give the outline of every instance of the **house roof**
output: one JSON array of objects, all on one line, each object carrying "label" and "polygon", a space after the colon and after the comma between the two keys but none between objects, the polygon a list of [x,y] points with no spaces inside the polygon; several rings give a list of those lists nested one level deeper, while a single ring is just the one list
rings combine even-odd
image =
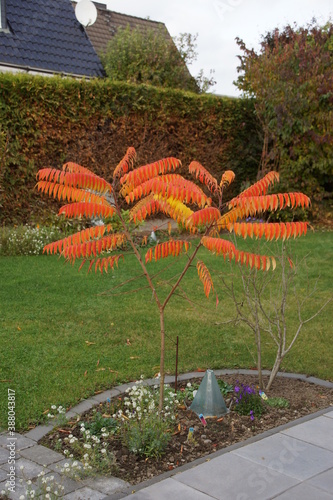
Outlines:
[{"label": "house roof", "polygon": [[[116,33],[119,28],[125,28],[128,26],[141,30],[143,32],[148,29],[152,29],[158,31],[160,30],[165,33],[166,37],[172,39],[164,23],[123,14],[108,10],[105,4],[94,2],[98,13],[96,22],[92,26],[88,26],[86,29],[87,34],[91,41],[97,53],[105,52],[109,41]],[[72,1],[74,9],[77,3],[78,2]]]},{"label": "house roof", "polygon": [[25,70],[67,74],[78,76],[104,76],[104,69],[96,52],[84,29],[77,20],[70,0],[5,0],[6,5],[7,29],[0,31],[0,65],[10,66]]}]

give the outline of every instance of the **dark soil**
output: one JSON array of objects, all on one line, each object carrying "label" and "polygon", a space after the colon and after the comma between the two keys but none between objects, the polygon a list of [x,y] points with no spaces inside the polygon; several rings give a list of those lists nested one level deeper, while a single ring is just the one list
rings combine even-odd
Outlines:
[{"label": "dark soil", "polygon": [[[289,408],[276,408],[267,406],[265,412],[262,416],[251,421],[250,416],[243,416],[232,410],[221,418],[213,418],[207,419],[207,426],[203,426],[197,415],[190,410],[180,408],[178,413],[177,426],[168,445],[166,453],[159,459],[140,457],[130,453],[122,444],[119,438],[114,436],[108,439],[116,459],[116,468],[111,471],[113,475],[129,482],[134,485],[168,471],[241,441],[309,414],[333,405],[333,390],[295,379],[279,378],[274,383],[269,393],[269,397],[279,397],[288,400]],[[222,380],[234,386],[237,382],[249,385],[257,385],[257,377],[237,374],[237,375],[224,375]],[[65,436],[57,431],[53,431],[39,443],[52,448],[59,438]],[[194,428],[193,441],[188,443],[188,430],[190,426]],[[192,384],[196,382],[200,384],[201,379],[191,380]],[[228,407],[229,399],[226,395],[225,400]],[[73,426],[70,431],[76,434]]]}]

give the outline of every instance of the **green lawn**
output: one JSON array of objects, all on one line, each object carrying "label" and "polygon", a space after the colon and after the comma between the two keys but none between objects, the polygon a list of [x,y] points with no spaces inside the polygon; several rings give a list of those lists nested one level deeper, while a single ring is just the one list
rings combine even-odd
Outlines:
[{"label": "green lawn", "polygon": [[[0,383],[1,413],[0,428],[6,428],[6,404],[8,387],[16,391],[16,413],[17,429],[22,430],[41,421],[43,413],[53,404],[69,407],[97,391],[143,376],[150,377],[159,371],[159,317],[157,309],[144,280],[140,279],[117,288],[122,282],[141,273],[133,255],[128,255],[115,271],[103,275],[87,274],[84,267],[81,272],[56,257],[0,257],[0,339]],[[177,296],[173,297],[166,309],[167,346],[166,365],[168,373],[175,373],[175,354],[174,341],[179,335],[179,371],[213,368],[255,367],[255,351],[251,331],[242,325],[220,324],[233,316],[233,308],[218,278],[214,279],[220,303],[215,307],[215,298],[206,299],[194,267],[185,278],[182,289],[194,303]],[[314,321],[306,325],[296,345],[281,367],[285,370],[304,373],[333,381],[332,302]],[[317,292],[305,306],[306,315],[314,312],[331,294],[333,272],[332,268],[333,232],[318,232],[292,242],[294,254],[301,258],[307,255],[307,266],[300,275],[299,289],[314,286],[316,277],[320,276]],[[163,280],[171,280],[181,269],[187,257],[149,264],[149,269],[157,272],[168,266],[164,273],[156,277],[162,294],[168,293],[169,287]],[[211,271],[222,272],[228,278],[235,268],[219,257],[213,256],[203,249],[199,254]],[[273,358],[272,341],[264,338],[263,366],[269,368]],[[290,324],[294,325],[294,304],[291,296],[290,309]]]}]

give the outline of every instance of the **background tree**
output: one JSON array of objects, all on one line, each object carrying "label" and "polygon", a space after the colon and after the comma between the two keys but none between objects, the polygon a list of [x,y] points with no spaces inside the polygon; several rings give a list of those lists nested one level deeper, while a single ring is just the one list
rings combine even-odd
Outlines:
[{"label": "background tree", "polygon": [[264,130],[263,150],[260,170],[265,172],[273,168],[279,168],[286,183],[309,194],[318,201],[331,195],[333,185],[332,180],[333,158],[332,154],[333,136],[333,29],[331,21],[322,27],[317,26],[315,20],[305,28],[287,26],[281,31],[276,29],[263,37],[259,53],[249,49],[241,39],[236,40],[243,53],[240,57],[239,75],[236,85],[247,96],[254,97],[256,112]]},{"label": "background tree", "polygon": [[164,29],[155,30],[150,28],[143,31],[138,28],[132,29],[128,26],[118,30],[116,35],[110,40],[106,52],[100,56],[109,79],[140,84],[144,83],[162,87],[177,88],[197,92],[204,92],[215,83],[213,79],[204,77],[201,71],[196,79],[190,73],[187,66],[196,60],[197,55],[195,43],[197,36],[185,33],[181,34],[173,40]]},{"label": "background tree", "polygon": [[[268,240],[301,236],[307,232],[307,223],[259,223],[237,222],[266,211],[282,209],[286,207],[309,206],[310,199],[301,193],[281,193],[277,195],[268,195],[268,190],[280,178],[276,172],[272,172],[226,204],[223,200],[223,193],[234,180],[235,174],[228,170],[224,172],[219,183],[202,165],[194,160],[189,166],[189,174],[196,177],[206,190],[207,194],[195,183],[174,172],[180,171],[181,163],[177,158],[167,158],[133,169],[136,153],[134,148],[129,148],[125,156],[114,170],[111,184],[88,169],[73,163],[66,163],[61,170],[46,168],[38,171],[38,189],[57,199],[70,202],[60,209],[59,214],[71,218],[75,217],[102,218],[106,223],[83,230],[46,246],[44,250],[50,253],[59,253],[73,264],[78,259],[82,259],[81,268],[87,260],[91,263],[88,268],[103,271],[114,268],[124,256],[119,251],[125,242],[130,245],[152,292],[160,317],[160,410],[163,406],[165,339],[165,309],[187,272],[196,260],[196,268],[207,298],[214,289],[214,284],[208,269],[203,261],[197,259],[198,250],[203,246],[211,252],[250,267],[265,271],[276,268],[275,258],[239,250],[226,238],[220,238],[219,233],[225,229],[245,238],[247,235]],[[132,221],[144,220],[152,214],[160,212],[182,224],[186,230],[196,233],[199,227],[204,234],[192,250],[188,241],[183,239],[174,239],[158,244],[142,255],[142,248],[136,244],[128,224],[122,214],[121,205],[124,200],[129,204],[136,202],[130,212]],[[170,285],[170,290],[163,298],[158,291],[160,277],[151,275],[147,266],[150,261],[177,255],[187,251],[188,259],[183,269]],[[120,220],[121,231],[113,231],[112,219],[116,214]]]}]

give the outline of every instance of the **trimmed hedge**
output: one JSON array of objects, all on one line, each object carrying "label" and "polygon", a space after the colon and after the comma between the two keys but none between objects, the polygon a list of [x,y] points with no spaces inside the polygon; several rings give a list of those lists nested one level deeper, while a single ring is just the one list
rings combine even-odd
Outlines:
[{"label": "trimmed hedge", "polygon": [[146,164],[167,156],[176,156],[182,161],[185,174],[190,161],[197,160],[218,176],[226,169],[234,169],[238,182],[233,190],[238,190],[240,182],[255,180],[261,151],[261,129],[255,117],[253,103],[249,100],[220,97],[211,94],[199,95],[174,89],[162,89],[145,85],[140,86],[106,80],[76,80],[68,78],[5,74],[0,74],[0,185],[0,220],[1,224],[25,223],[29,221],[45,221],[52,207],[54,212],[57,207],[55,202],[38,194],[34,189],[36,172],[41,168],[50,166],[60,168],[64,162],[73,161],[90,168],[103,177],[111,178],[113,170],[130,145],[137,150],[139,164]]}]

